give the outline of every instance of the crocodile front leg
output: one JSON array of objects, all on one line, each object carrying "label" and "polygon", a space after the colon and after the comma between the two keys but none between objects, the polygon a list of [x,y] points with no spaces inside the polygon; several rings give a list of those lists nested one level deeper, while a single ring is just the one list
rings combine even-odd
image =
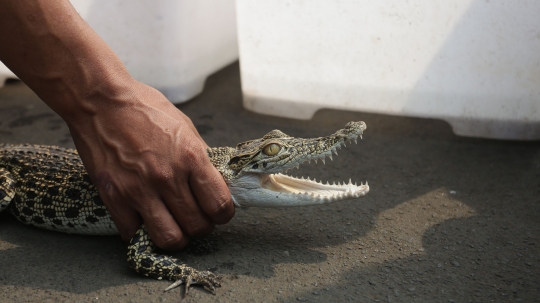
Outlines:
[{"label": "crocodile front leg", "polygon": [[208,271],[199,271],[182,263],[178,259],[167,256],[154,253],[155,247],[143,225],[131,240],[128,249],[128,263],[131,268],[141,274],[159,279],[166,279],[176,281],[165,290],[165,292],[182,284],[186,285],[185,292],[187,296],[191,284],[197,284],[201,285],[207,290],[215,295],[215,288],[221,286],[216,275]]}]

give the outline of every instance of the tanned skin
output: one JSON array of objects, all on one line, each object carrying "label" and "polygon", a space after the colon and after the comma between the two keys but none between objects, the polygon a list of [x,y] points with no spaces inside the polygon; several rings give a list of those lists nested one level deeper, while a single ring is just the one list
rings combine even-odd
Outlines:
[{"label": "tanned skin", "polygon": [[226,224],[235,213],[228,189],[222,177],[209,161],[206,152],[207,147],[189,118],[176,108],[158,91],[133,79],[115,54],[78,14],[67,0],[0,0],[0,59],[67,123],[78,151],[89,174],[95,184],[123,239],[128,241],[144,221],[151,238],[158,247],[169,249],[182,249],[192,236],[200,236],[210,233],[216,224]]}]

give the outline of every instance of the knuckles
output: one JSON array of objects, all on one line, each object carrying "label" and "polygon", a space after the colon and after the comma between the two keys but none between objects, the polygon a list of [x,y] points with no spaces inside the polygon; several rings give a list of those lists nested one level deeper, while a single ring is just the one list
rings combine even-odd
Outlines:
[{"label": "knuckles", "polygon": [[170,230],[160,231],[154,234],[149,230],[150,235],[153,243],[160,248],[170,250],[179,250],[184,248],[188,244],[189,240],[187,236],[182,234],[179,230],[177,231]]},{"label": "knuckles", "polygon": [[233,217],[235,213],[235,209],[230,194],[225,195],[221,195],[215,198],[212,206],[207,214],[216,224],[224,224],[230,221]]},{"label": "knuckles", "polygon": [[150,171],[150,179],[154,182],[152,183],[161,184],[167,184],[172,182],[174,177],[173,178],[173,173],[171,169],[168,167],[164,167],[166,168],[155,168]]},{"label": "knuckles", "polygon": [[204,147],[197,145],[195,146],[190,147],[192,148],[186,148],[182,155],[182,159],[183,163],[192,169],[196,169],[210,161],[208,159],[207,153]]}]

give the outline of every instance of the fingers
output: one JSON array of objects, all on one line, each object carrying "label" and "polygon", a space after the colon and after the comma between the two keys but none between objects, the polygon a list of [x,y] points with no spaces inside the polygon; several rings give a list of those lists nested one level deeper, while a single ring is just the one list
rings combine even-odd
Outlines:
[{"label": "fingers", "polygon": [[[234,215],[235,211],[231,196],[227,186],[221,175],[213,165],[205,158],[200,166],[196,168],[198,173],[190,175],[189,184],[202,210],[209,218],[213,222],[217,224],[224,224],[230,221]],[[204,155],[206,156],[206,151]]]},{"label": "fingers", "polygon": [[[160,195],[161,199],[165,204],[167,209],[172,215],[181,229],[183,234],[189,236],[202,236],[208,234],[213,230],[214,224],[205,214],[199,206],[200,202],[204,203],[204,201],[197,201],[193,195],[187,180],[192,168],[190,164],[193,157],[192,153],[186,152],[176,165],[168,169],[160,169],[151,173],[150,179],[157,194]],[[159,160],[155,159],[146,161],[151,162],[155,161],[154,167],[159,167]]]},{"label": "fingers", "polygon": [[178,250],[183,248],[189,243],[189,238],[180,228],[177,223],[163,202],[158,199],[152,201],[148,201],[148,204],[152,205],[152,208],[141,212],[147,230],[150,236],[150,239],[159,247],[163,249],[174,250]]},{"label": "fingers", "polygon": [[[206,167],[195,174],[192,173],[189,183],[182,180],[173,180],[166,186],[167,190],[162,191],[162,199],[165,203],[158,213],[151,217],[143,217],[151,238],[158,247],[168,249],[180,249],[186,246],[190,236],[203,236],[212,232],[214,225],[227,223],[234,216],[234,206],[228,189],[221,175],[210,163],[210,168]],[[170,182],[161,182],[162,186]],[[156,222],[163,222],[157,225]]]},{"label": "fingers", "polygon": [[160,178],[160,185],[167,184],[167,190],[162,191],[163,199],[166,203],[168,209],[173,215],[185,235],[194,236],[203,236],[210,233],[214,229],[214,225],[227,223],[234,216],[234,206],[228,188],[221,175],[208,160],[207,154],[204,148],[198,148],[198,151],[192,152],[187,152],[182,159],[183,163],[187,163],[189,173],[186,179],[181,178],[170,179]]},{"label": "fingers", "polygon": [[126,208],[119,200],[121,199],[115,186],[113,180],[109,174],[105,172],[99,172],[95,179],[95,185],[97,186],[100,197],[107,207],[112,219],[120,234],[123,240],[127,242],[133,237],[142,224],[142,220],[136,211],[132,208]]},{"label": "fingers", "polygon": [[137,212],[132,209],[124,209],[121,211],[119,211],[113,207],[107,207],[111,215],[113,222],[122,222],[122,225],[115,224],[120,234],[123,241],[128,242],[132,239],[136,232],[140,227],[142,225],[142,221],[140,217]]},{"label": "fingers", "polygon": [[168,193],[175,193],[175,195],[163,196],[169,211],[173,214],[173,215],[184,234],[191,236],[203,236],[211,233],[214,228],[214,222],[201,210],[200,205],[193,196],[187,182],[177,182],[178,184],[175,190],[165,191]]},{"label": "fingers", "polygon": [[[118,179],[111,178],[110,174],[105,172],[99,172],[96,177],[96,183],[100,196],[105,204],[123,240],[127,242],[133,237],[144,221],[151,239],[159,248],[175,250],[181,249],[187,245],[189,238],[183,233],[175,220],[165,205],[159,197],[151,196],[152,191],[144,191],[145,186],[137,185],[128,186],[129,190],[117,183]],[[143,203],[133,203],[138,201]]]}]

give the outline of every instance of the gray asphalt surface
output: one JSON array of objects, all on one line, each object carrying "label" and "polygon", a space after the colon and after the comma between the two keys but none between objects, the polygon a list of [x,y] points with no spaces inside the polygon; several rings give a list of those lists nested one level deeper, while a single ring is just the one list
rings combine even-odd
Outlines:
[{"label": "gray asphalt surface", "polygon": [[[371,191],[365,198],[309,208],[240,210],[229,224],[218,227],[207,239],[213,250],[200,256],[198,246],[173,254],[198,269],[211,269],[224,278],[216,297],[195,286],[184,299],[182,288],[163,293],[169,283],[139,276],[127,267],[125,244],[116,236],[100,237],[69,235],[41,230],[21,224],[6,213],[0,213],[0,302],[179,302],[377,302],[540,302],[540,144],[463,138],[453,135],[448,124],[442,121],[329,110],[322,110],[309,122],[254,114],[242,108],[238,64],[233,64],[209,78],[201,95],[178,107],[191,117],[200,133],[210,146],[231,146],[246,140],[260,137],[272,129],[279,129],[292,136],[305,137],[328,135],[343,127],[347,121],[364,120],[368,126],[362,141],[340,151],[333,162],[305,165],[292,173],[329,181],[340,180],[369,181]],[[48,108],[22,83],[11,83],[0,90],[0,142],[50,144],[73,147],[69,132],[62,120]]]}]

